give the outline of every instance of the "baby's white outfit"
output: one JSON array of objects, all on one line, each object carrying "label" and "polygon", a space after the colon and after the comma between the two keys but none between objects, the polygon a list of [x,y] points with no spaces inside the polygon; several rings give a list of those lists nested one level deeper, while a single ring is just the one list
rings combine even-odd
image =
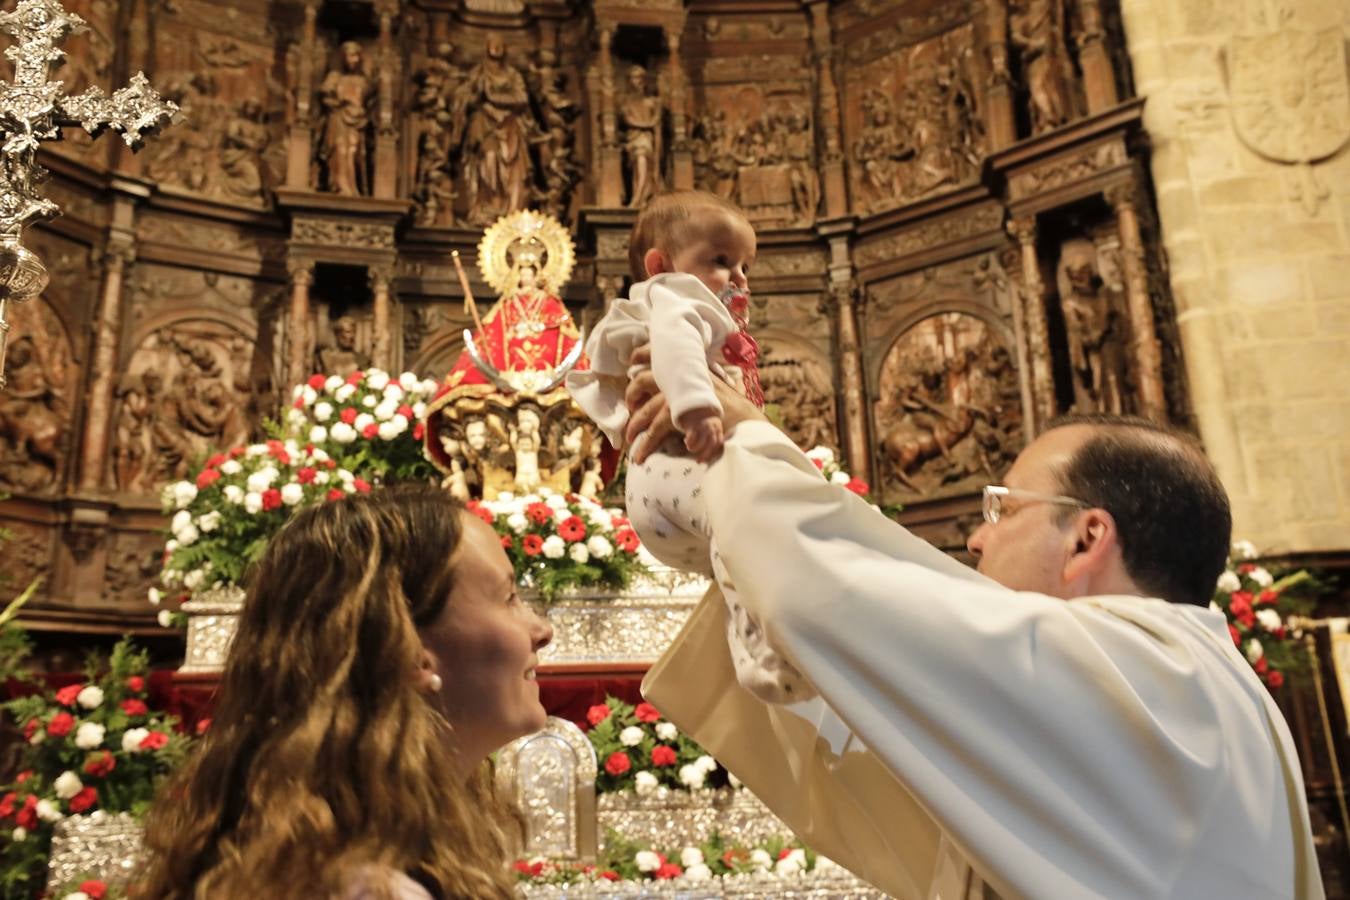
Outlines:
[{"label": "baby's white outfit", "polygon": [[[651,370],[676,422],[688,411],[707,407],[723,413],[711,380],[716,376],[744,393],[748,386],[757,394],[754,344],[723,301],[693,275],[666,272],[632,286],[627,299],[618,299],[592,330],[584,348],[591,368],[567,373],[565,385],[576,402],[618,448],[629,418],[623,393],[632,374],[627,363],[636,347],[651,343]],[[713,566],[718,554],[704,514],[702,483],[706,467],[687,455],[681,436],[674,435],[640,465],[629,461],[626,477],[627,516],[648,550],[664,564],[714,578],[723,572]],[[815,696],[815,691],[790,663],[769,646],[762,627],[737,603],[735,586],[719,578],[728,604],[728,642],[738,680],[763,700],[776,703],[794,702]]]}]

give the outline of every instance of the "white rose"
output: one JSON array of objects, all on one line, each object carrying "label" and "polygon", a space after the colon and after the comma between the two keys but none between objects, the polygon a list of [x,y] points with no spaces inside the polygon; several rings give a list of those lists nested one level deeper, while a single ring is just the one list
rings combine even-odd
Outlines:
[{"label": "white rose", "polygon": [[75,743],[78,748],[86,750],[91,750],[100,746],[104,739],[106,730],[103,725],[91,722],[85,722],[80,724],[76,731]]},{"label": "white rose", "polygon": [[655,731],[658,737],[664,741],[674,741],[677,737],[679,732],[676,726],[670,722],[658,722],[655,726]]},{"label": "white rose", "polygon": [[246,486],[248,491],[261,493],[270,487],[274,479],[278,473],[277,470],[271,467],[265,467],[249,475],[246,481]]},{"label": "white rose", "polygon": [[703,769],[693,764],[687,764],[679,768],[678,777],[679,781],[691,789],[702,788],[706,779],[706,775]]},{"label": "white rose", "polygon": [[313,405],[317,399],[318,395],[316,390],[307,384],[303,386],[300,396],[304,405],[309,406]]},{"label": "white rose", "polygon": [[635,792],[640,796],[646,796],[655,792],[659,786],[659,781],[653,773],[644,770],[636,773],[635,778]]},{"label": "white rose", "polygon": [[197,521],[197,525],[203,533],[210,533],[215,531],[218,527],[222,516],[218,510],[211,510],[211,511],[199,517]]},{"label": "white rose", "polygon": [[181,510],[176,512],[170,523],[170,530],[176,534],[183,528],[192,523],[192,514],[186,510]]},{"label": "white rose", "polygon": [[304,497],[304,490],[302,485],[298,483],[292,482],[285,485],[281,488],[281,497],[284,504],[288,506],[294,506],[300,503]]},{"label": "white rose", "polygon": [[177,550],[180,545],[178,539],[170,539],[165,543],[165,548],[168,553],[171,554]]},{"label": "white rose", "polygon": [[773,866],[773,860],[766,850],[761,848],[757,848],[751,851],[750,858],[751,864],[756,868],[762,871],[767,871]]},{"label": "white rose", "polygon": [[339,422],[334,424],[330,430],[330,435],[335,442],[342,444],[349,444],[356,440],[358,433],[352,426],[344,422]]},{"label": "white rose", "polygon": [[243,502],[245,495],[243,489],[235,485],[228,485],[223,488],[223,493],[227,501],[236,504]]},{"label": "white rose", "polygon": [[308,422],[308,418],[305,413],[298,409],[292,408],[286,411],[287,423],[291,426],[297,428],[302,427]]},{"label": "white rose", "polygon": [[173,621],[172,613],[166,609],[161,609],[157,615],[157,621],[160,626],[164,628],[168,628],[172,627]]},{"label": "white rose", "polygon": [[247,447],[245,451],[245,457],[252,458],[268,455],[269,451],[268,445],[263,444],[252,444]]},{"label": "white rose", "polygon": [[378,402],[377,398],[372,394],[367,394],[361,398],[360,405],[368,409],[374,408]]},{"label": "white rose", "polygon": [[700,863],[696,863],[686,868],[683,874],[685,880],[697,882],[707,881],[712,878],[712,873],[710,869],[706,864]]},{"label": "white rose", "polygon": [[374,391],[383,391],[389,382],[389,374],[382,370],[373,368],[366,371],[365,381],[368,388]]},{"label": "white rose", "polygon": [[528,526],[529,522],[526,516],[520,513],[512,513],[507,517],[506,524],[515,534],[520,534],[524,532]]},{"label": "white rose", "polygon": [[399,436],[406,428],[406,423],[401,427],[397,421],[393,420],[389,420],[380,423],[378,427],[378,435],[382,440],[389,441],[393,440]]},{"label": "white rose", "polygon": [[565,541],[559,535],[551,535],[543,541],[542,548],[542,552],[545,557],[549,559],[561,559],[567,552]]},{"label": "white rose", "polygon": [[438,382],[434,379],[429,378],[422,381],[419,387],[421,393],[429,396],[435,393],[439,386]]},{"label": "white rose", "polygon": [[325,401],[321,401],[315,405],[313,412],[314,419],[319,422],[326,422],[332,417],[334,410],[332,404]]},{"label": "white rose", "polygon": [[235,475],[242,471],[242,465],[235,459],[228,459],[218,468],[223,475]]},{"label": "white rose", "polygon": [[843,867],[831,859],[825,856],[817,854],[814,871],[822,873],[841,871]]},{"label": "white rose", "polygon": [[40,799],[36,805],[35,811],[39,819],[48,822],[55,822],[60,821],[64,817],[59,808],[48,799]]},{"label": "white rose", "polygon": [[704,855],[698,847],[688,846],[681,850],[680,857],[681,865],[687,868],[704,863]]},{"label": "white rose", "polygon": [[122,740],[122,749],[127,752],[139,752],[141,743],[149,734],[149,730],[142,727],[128,729],[124,734]]},{"label": "white rose", "polygon": [[1232,551],[1233,555],[1241,559],[1247,560],[1256,558],[1257,551],[1254,545],[1250,541],[1242,540],[1232,542]]},{"label": "white rose", "polygon": [[195,569],[184,575],[183,585],[190,591],[195,591],[202,586],[205,578],[205,573],[199,569]]},{"label": "white rose", "polygon": [[718,764],[714,758],[706,754],[699,757],[695,760],[694,765],[698,767],[707,774],[716,770]]},{"label": "white rose", "polygon": [[802,867],[795,858],[790,856],[779,860],[774,867],[774,874],[780,877],[793,877],[801,874]]},{"label": "white rose", "polygon": [[334,399],[339,403],[346,403],[352,397],[356,390],[354,385],[345,383],[334,392]]},{"label": "white rose", "polygon": [[1282,627],[1284,623],[1277,611],[1269,608],[1266,608],[1255,611],[1256,620],[1268,631],[1273,632]]},{"label": "white rose", "polygon": [[77,702],[81,707],[91,710],[95,709],[103,703],[104,699],[104,694],[101,689],[93,685],[89,685],[81,690],[77,696]]},{"label": "white rose", "polygon": [[89,895],[81,891],[75,891],[65,895],[65,900],[90,900]]},{"label": "white rose", "polygon": [[398,382],[402,389],[409,392],[419,389],[420,381],[416,374],[409,371],[405,371],[399,375]]},{"label": "white rose", "polygon": [[324,390],[329,393],[334,392],[345,383],[344,377],[340,375],[334,374],[328,376],[324,383]]},{"label": "white rose", "polygon": [[412,407],[414,418],[420,420],[425,416],[426,410],[426,403],[422,401],[418,401],[412,405]]},{"label": "white rose", "polygon": [[732,773],[728,772],[728,781],[730,786],[734,789],[738,789],[743,786],[743,782]]},{"label": "white rose", "polygon": [[396,400],[385,399],[374,407],[373,414],[375,418],[380,421],[385,421],[391,418],[397,410],[398,404]]},{"label": "white rose", "polygon": [[179,546],[187,547],[196,542],[200,535],[196,526],[189,524],[178,532],[178,536]]},{"label": "white rose", "polygon": [[586,541],[586,547],[589,551],[591,555],[598,559],[605,559],[612,555],[613,547],[609,540],[599,535],[594,535]]},{"label": "white rose", "polygon": [[1248,642],[1245,652],[1246,657],[1251,664],[1255,665],[1265,654],[1264,647],[1258,639],[1253,638]]},{"label": "white rose", "polygon": [[53,783],[54,790],[58,798],[67,800],[79,793],[84,787],[81,781],[74,771],[67,770],[57,777]]},{"label": "white rose", "polygon": [[179,481],[174,484],[172,489],[174,504],[177,509],[183,509],[190,504],[197,495],[198,491],[196,485],[191,482],[185,481]]},{"label": "white rose", "polygon": [[[543,497],[543,502],[555,510],[559,510],[566,509],[567,505],[565,498],[557,493],[550,493]],[[569,510],[568,515],[571,515]]]},{"label": "white rose", "polygon": [[829,448],[822,446],[816,446],[806,452],[806,456],[814,462],[819,462],[822,466],[833,462],[835,458],[834,452]]},{"label": "white rose", "polygon": [[351,471],[344,469],[337,469],[336,472],[338,477],[343,483],[348,485],[352,483],[355,477]]},{"label": "white rose", "polygon": [[374,417],[367,413],[361,413],[354,420],[353,425],[358,433],[363,433],[368,426],[375,423]]},{"label": "white rose", "polygon": [[12,839],[15,843],[25,841],[29,833],[26,829],[20,826],[15,828],[12,833]]},{"label": "white rose", "polygon": [[392,401],[396,404],[403,399],[404,392],[401,386],[396,383],[392,382],[383,389],[383,394],[385,402]]},{"label": "white rose", "polygon": [[648,850],[638,852],[635,856],[635,863],[639,871],[646,873],[654,872],[661,867],[661,861],[659,855],[652,851]]},{"label": "white rose", "polygon": [[153,586],[149,588],[148,595],[148,599],[151,605],[158,606],[162,601],[164,595],[160,589]]},{"label": "white rose", "polygon": [[1240,579],[1236,573],[1231,570],[1225,570],[1219,577],[1216,586],[1218,590],[1231,593],[1240,589],[1241,585]]},{"label": "white rose", "polygon": [[621,731],[619,738],[622,744],[629,747],[634,747],[640,744],[644,737],[644,732],[639,726],[628,726]]},{"label": "white rose", "polygon": [[262,511],[262,501],[261,494],[256,492],[250,491],[244,495],[244,505],[247,512],[251,514],[256,514]]},{"label": "white rose", "polygon": [[314,483],[318,485],[324,485],[328,483],[329,479],[329,473],[325,470],[319,470],[315,472]]},{"label": "white rose", "polygon": [[1250,578],[1263,588],[1269,587],[1274,581],[1273,576],[1263,567],[1258,566],[1249,573]]},{"label": "white rose", "polygon": [[584,564],[588,562],[591,554],[583,543],[573,543],[569,549],[568,554],[573,561],[579,564]]},{"label": "white rose", "polygon": [[316,444],[325,442],[328,438],[329,431],[325,426],[319,425],[315,425],[309,430],[308,437],[309,441]]},{"label": "white rose", "polygon": [[391,418],[390,423],[398,427],[398,433],[402,433],[408,429],[410,425],[409,419],[401,413],[397,413]]},{"label": "white rose", "polygon": [[847,485],[851,479],[847,472],[837,471],[830,476],[830,483],[837,485]]}]

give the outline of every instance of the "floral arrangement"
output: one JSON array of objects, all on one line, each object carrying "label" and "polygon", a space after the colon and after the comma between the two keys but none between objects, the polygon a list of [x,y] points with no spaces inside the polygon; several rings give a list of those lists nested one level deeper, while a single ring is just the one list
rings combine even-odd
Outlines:
[{"label": "floral arrangement", "polygon": [[640,540],[620,510],[605,507],[577,494],[560,494],[541,487],[537,493],[519,497],[505,492],[490,501],[469,501],[466,508],[495,529],[514,567],[519,584],[536,591],[548,602],[562,591],[573,587],[600,586],[617,589],[626,587],[634,577],[647,571],[639,556]]},{"label": "floral arrangement", "polygon": [[608,695],[604,703],[592,706],[587,710],[588,735],[601,765],[595,786],[600,793],[631,790],[640,796],[650,796],[662,790],[691,790],[728,785],[739,787],[739,782],[700,747],[661,716],[654,706],[645,702],[633,706]]},{"label": "floral arrangement", "polygon": [[664,881],[705,882],[712,879],[744,875],[749,876],[790,878],[815,869],[837,868],[837,864],[817,855],[793,839],[775,838],[751,845],[727,842],[716,831],[704,843],[678,848],[658,849],[626,839],[610,830],[606,839],[606,848],[595,865],[542,859],[517,860],[514,865],[519,881],[530,884],[570,884],[605,881]]},{"label": "floral arrangement", "polygon": [[1316,577],[1304,570],[1274,574],[1261,564],[1258,552],[1250,542],[1238,541],[1233,544],[1228,563],[1217,582],[1213,605],[1225,613],[1233,641],[1265,683],[1272,689],[1281,688],[1289,674],[1302,672],[1308,666],[1300,638],[1302,633],[1289,625],[1289,617],[1306,615],[1313,609],[1316,595],[1324,588]]},{"label": "floral arrangement", "polygon": [[[9,840],[0,843],[0,897],[36,896],[46,878],[46,867],[54,824],[65,817],[100,809],[140,816],[148,808],[160,779],[182,761],[190,739],[176,731],[177,719],[151,710],[146,701],[147,656],[125,639],[118,643],[106,661],[90,656],[83,681],[54,691],[41,691],[2,704],[24,737],[17,777],[12,783],[0,786],[0,825]],[[102,897],[93,881],[80,887],[86,897]]]},{"label": "floral arrangement", "polygon": [[869,499],[870,487],[867,482],[852,476],[840,465],[833,450],[824,446],[817,446],[806,451],[806,455],[816,466],[821,471],[823,476],[832,483],[842,486],[865,499]]},{"label": "floral arrangement", "polygon": [[85,879],[62,890],[62,892],[54,895],[57,900],[118,900],[126,896],[125,892],[110,886],[104,881],[97,879]]}]

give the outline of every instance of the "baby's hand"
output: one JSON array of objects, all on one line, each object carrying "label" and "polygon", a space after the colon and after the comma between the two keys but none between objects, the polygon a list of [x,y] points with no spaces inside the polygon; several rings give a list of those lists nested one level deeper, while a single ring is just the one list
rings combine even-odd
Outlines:
[{"label": "baby's hand", "polygon": [[685,436],[685,447],[701,463],[708,463],[720,453],[724,440],[724,428],[722,418],[713,408],[690,410],[682,416],[679,424]]}]

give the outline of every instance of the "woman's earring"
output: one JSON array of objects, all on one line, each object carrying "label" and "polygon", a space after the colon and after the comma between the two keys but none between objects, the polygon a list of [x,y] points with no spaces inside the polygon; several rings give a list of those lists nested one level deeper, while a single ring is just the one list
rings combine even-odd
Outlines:
[{"label": "woman's earring", "polygon": [[443,686],[443,680],[436,672],[431,672],[428,678],[428,683],[432,693],[439,693]]}]

